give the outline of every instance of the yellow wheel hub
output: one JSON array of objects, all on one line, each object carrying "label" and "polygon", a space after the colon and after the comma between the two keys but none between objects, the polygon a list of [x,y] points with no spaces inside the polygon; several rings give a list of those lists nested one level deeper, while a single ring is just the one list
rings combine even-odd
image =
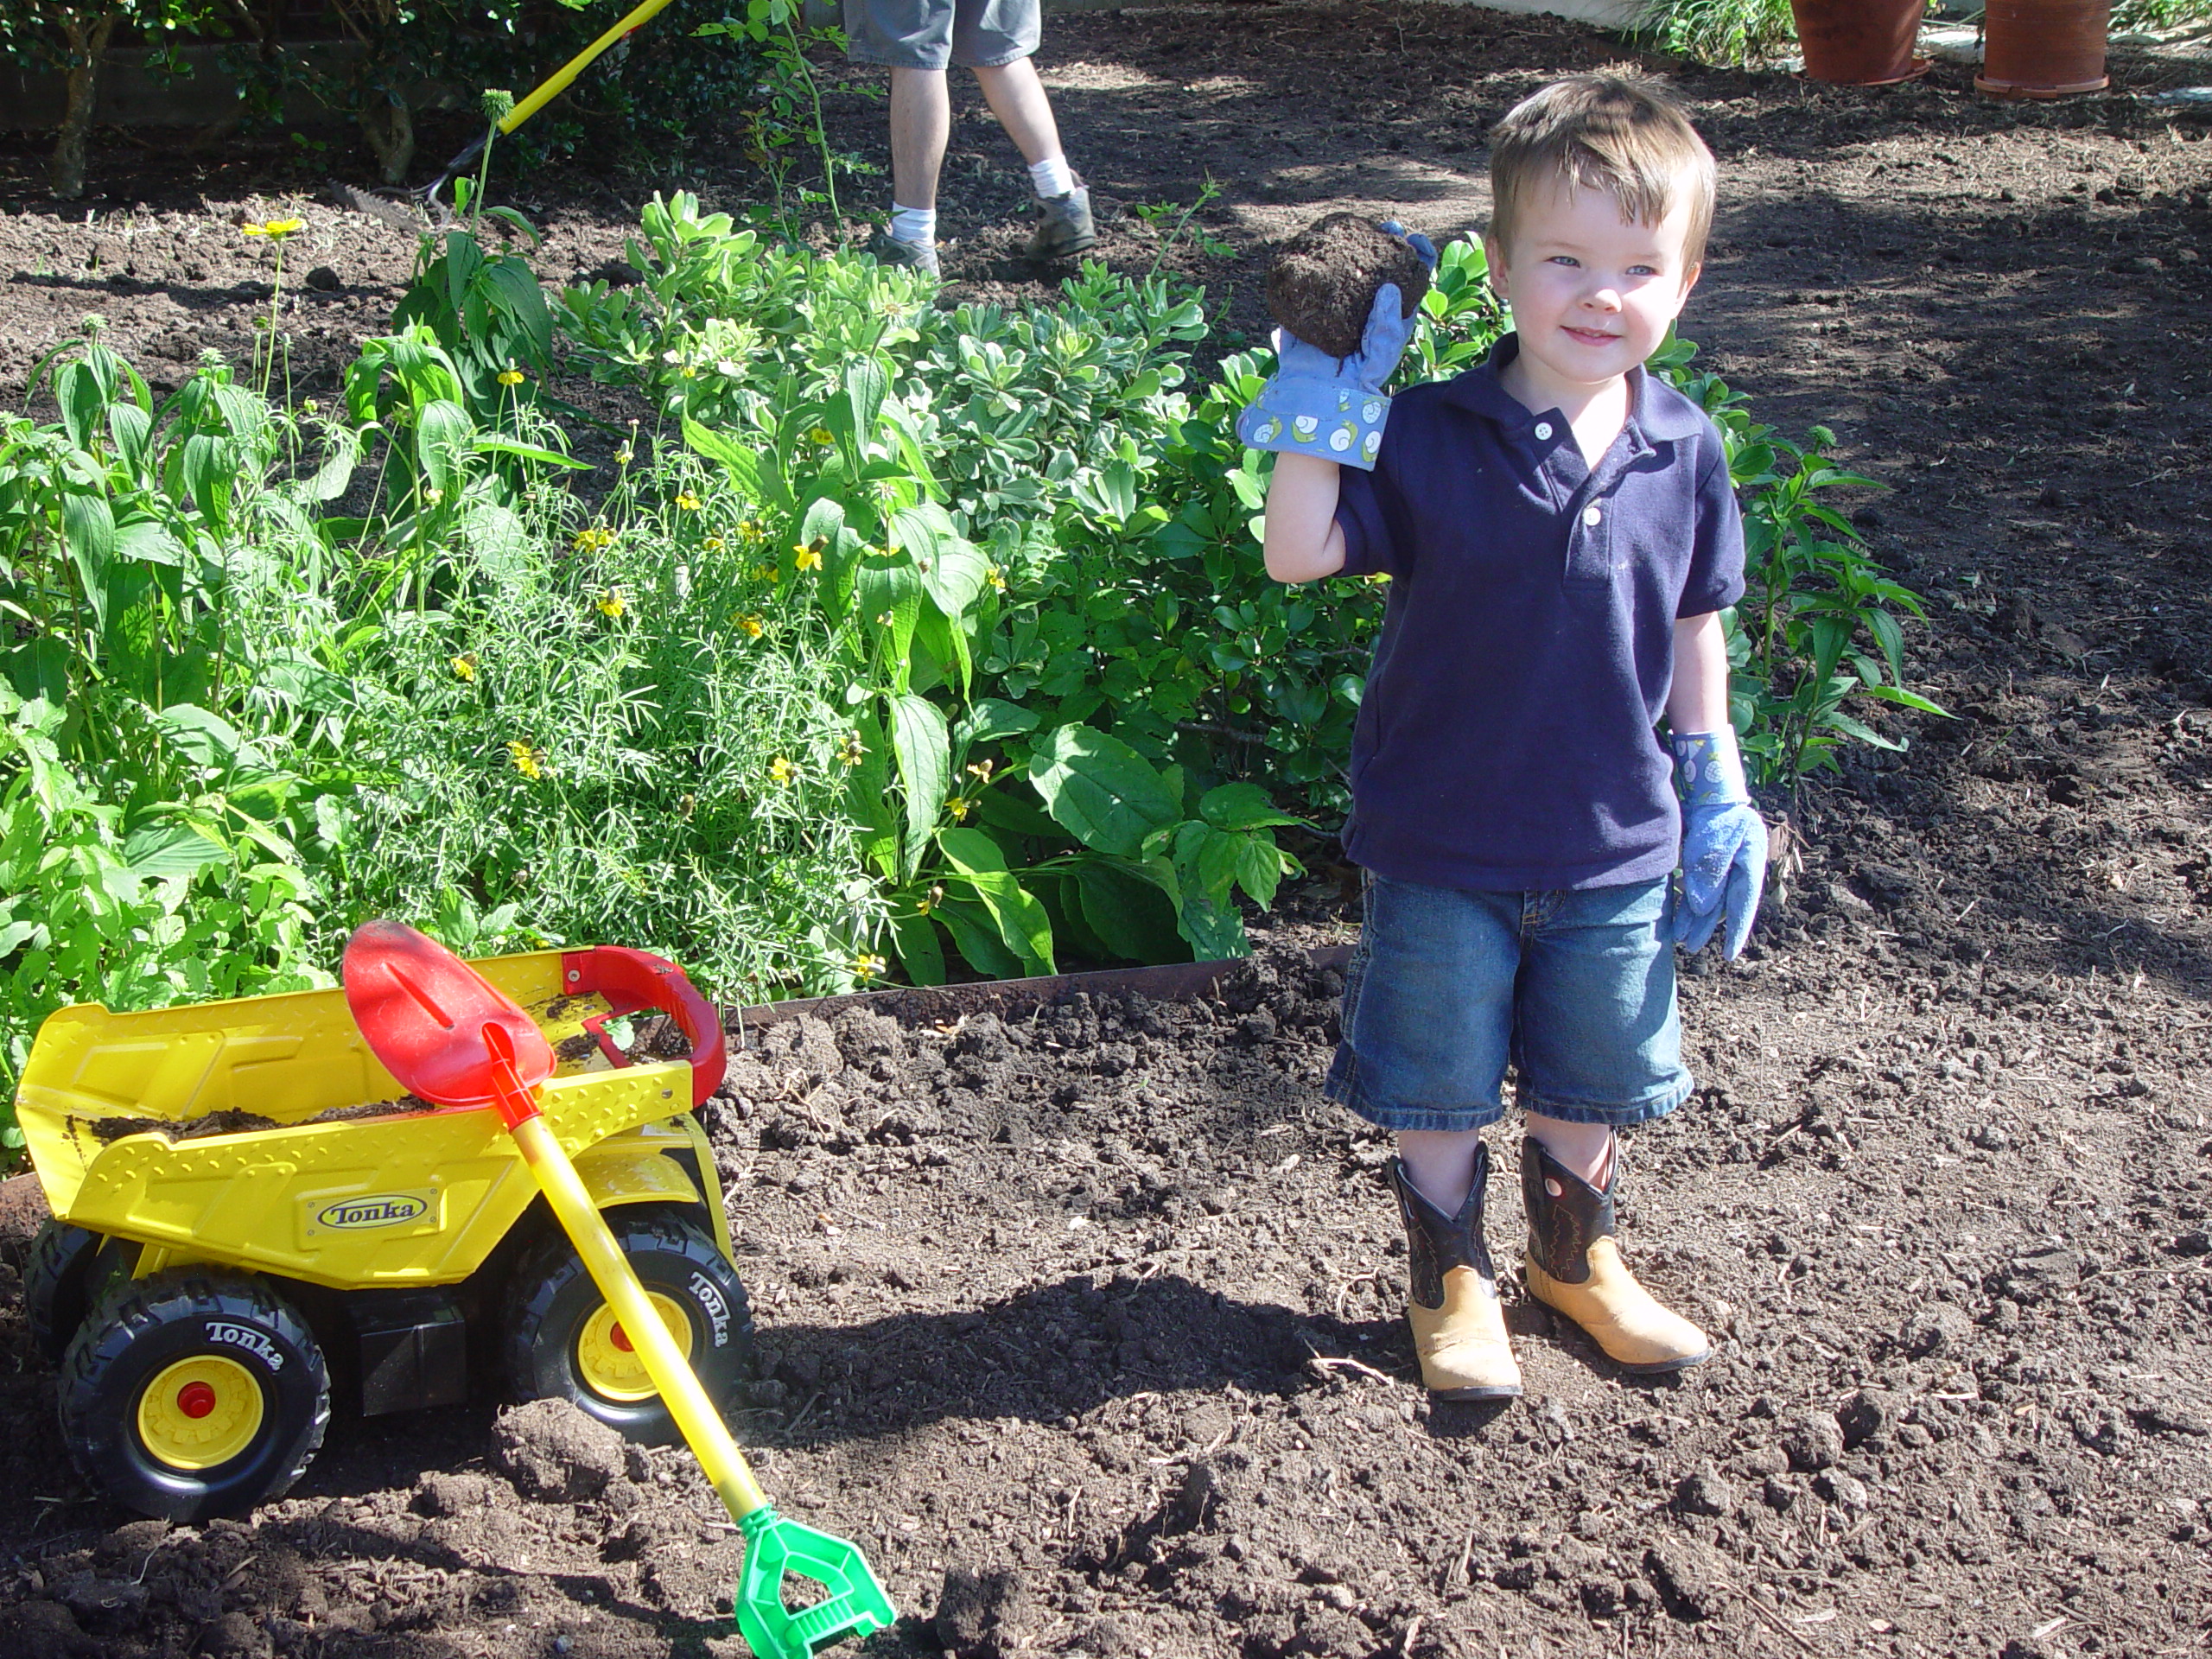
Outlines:
[{"label": "yellow wheel hub", "polygon": [[[610,1306],[601,1303],[584,1323],[577,1338],[576,1370],[579,1381],[598,1395],[614,1402],[629,1402],[653,1398],[658,1391]],[[664,1294],[649,1291],[646,1295],[681,1353],[689,1360],[692,1344],[691,1321],[682,1305]]]},{"label": "yellow wheel hub", "polygon": [[238,1363],[216,1355],[200,1355],[169,1364],[154,1377],[141,1394],[137,1413],[137,1433],[144,1449],[158,1462],[179,1471],[203,1471],[231,1461],[251,1446],[261,1428],[267,1410],[261,1387],[255,1376]]}]

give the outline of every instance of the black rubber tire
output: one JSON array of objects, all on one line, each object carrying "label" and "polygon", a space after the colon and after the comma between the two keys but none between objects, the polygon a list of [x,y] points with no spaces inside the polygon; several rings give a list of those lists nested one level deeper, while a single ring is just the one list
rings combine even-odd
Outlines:
[{"label": "black rubber tire", "polygon": [[59,1364],[93,1300],[91,1268],[104,1242],[102,1235],[50,1218],[41,1224],[29,1251],[23,1274],[23,1294],[26,1317],[35,1344],[53,1363]]},{"label": "black rubber tire", "polygon": [[[658,1396],[624,1402],[597,1394],[577,1376],[576,1353],[578,1335],[605,1300],[567,1238],[556,1232],[532,1248],[518,1265],[512,1281],[505,1341],[505,1369],[517,1399],[564,1398],[636,1442],[665,1445],[681,1438],[677,1425]],[[666,1210],[617,1210],[606,1214],[611,1232],[645,1288],[680,1304],[691,1318],[691,1364],[709,1397],[725,1415],[735,1392],[750,1374],[753,1363],[753,1325],[746,1288],[702,1221]]]},{"label": "black rubber tire", "polygon": [[[188,1268],[155,1274],[121,1288],[93,1309],[66,1351],[59,1394],[61,1436],[79,1469],[107,1496],[144,1514],[181,1522],[243,1512],[281,1495],[298,1478],[322,1442],[331,1403],[325,1359],[306,1321],[266,1284],[251,1277]],[[198,1354],[220,1357],[243,1367],[262,1389],[263,1421],[250,1445],[223,1464],[200,1471],[175,1469],[149,1453],[137,1431],[139,1403],[146,1386],[168,1365]]]}]

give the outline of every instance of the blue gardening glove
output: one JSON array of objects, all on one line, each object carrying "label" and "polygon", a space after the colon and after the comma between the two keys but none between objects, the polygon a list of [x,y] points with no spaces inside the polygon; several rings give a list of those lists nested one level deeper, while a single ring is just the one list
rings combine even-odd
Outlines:
[{"label": "blue gardening glove", "polygon": [[1680,891],[1671,896],[1666,925],[1675,941],[1694,954],[1706,946],[1726,916],[1725,957],[1736,959],[1749,938],[1763,891],[1769,848],[1767,830],[1750,798],[1733,729],[1726,728],[1716,733],[1669,734],[1676,780],[1684,804]]},{"label": "blue gardening glove", "polygon": [[[1274,331],[1279,365],[1256,399],[1240,414],[1236,428],[1241,442],[1255,449],[1305,454],[1370,471],[1374,467],[1391,399],[1382,392],[1413,334],[1414,320],[1401,315],[1401,292],[1395,284],[1385,284],[1376,294],[1357,352],[1347,358],[1334,359],[1283,329]],[[1403,238],[1433,270],[1436,253],[1426,236],[1408,235],[1391,220],[1382,228]]]}]

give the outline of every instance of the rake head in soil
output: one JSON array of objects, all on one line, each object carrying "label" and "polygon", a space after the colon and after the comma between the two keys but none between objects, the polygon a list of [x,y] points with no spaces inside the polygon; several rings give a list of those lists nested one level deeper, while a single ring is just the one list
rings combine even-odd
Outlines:
[{"label": "rake head in soil", "polygon": [[433,234],[453,223],[453,219],[441,204],[416,192],[386,194],[366,190],[339,182],[330,187],[337,200],[346,208],[379,221],[403,235],[415,237]]},{"label": "rake head in soil", "polygon": [[[855,1545],[784,1517],[765,1506],[741,1518],[746,1553],[734,1606],[741,1632],[760,1659],[809,1659],[822,1646],[888,1626],[895,1618],[892,1605]],[[783,1598],[786,1575],[821,1586],[830,1592],[825,1599],[793,1611]]]}]

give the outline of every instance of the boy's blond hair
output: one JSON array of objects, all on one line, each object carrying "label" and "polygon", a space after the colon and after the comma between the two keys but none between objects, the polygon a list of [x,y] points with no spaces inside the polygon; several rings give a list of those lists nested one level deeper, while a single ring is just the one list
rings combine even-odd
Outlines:
[{"label": "boy's blond hair", "polygon": [[1656,226],[1685,200],[1690,213],[1683,245],[1686,270],[1701,264],[1713,216],[1716,188],[1714,159],[1677,102],[1650,82],[1593,73],[1555,82],[1519,103],[1492,130],[1491,173],[1494,203],[1490,234],[1501,248],[1510,249],[1519,217],[1536,194],[1554,184],[1605,191],[1618,202],[1625,223]]}]

